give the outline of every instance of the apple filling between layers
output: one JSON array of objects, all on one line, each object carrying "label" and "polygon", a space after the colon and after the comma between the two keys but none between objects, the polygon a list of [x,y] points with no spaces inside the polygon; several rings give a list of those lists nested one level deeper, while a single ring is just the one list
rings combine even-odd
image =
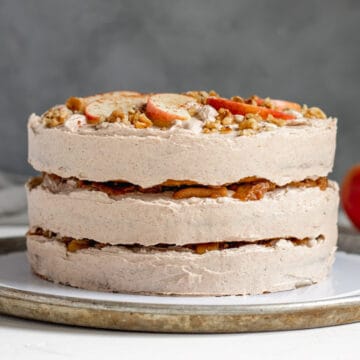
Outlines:
[{"label": "apple filling between layers", "polygon": [[100,250],[105,247],[122,247],[135,252],[168,251],[186,251],[201,255],[209,251],[221,250],[239,248],[245,246],[251,246],[258,245],[266,247],[275,247],[280,245],[285,246],[300,246],[313,247],[318,242],[325,240],[323,234],[313,238],[298,239],[293,237],[265,239],[254,242],[239,241],[225,242],[215,242],[196,244],[195,243],[187,244],[181,246],[173,244],[159,244],[148,246],[137,244],[124,244],[114,245],[101,243],[91,239],[76,239],[69,237],[60,236],[54,232],[40,228],[33,228],[28,233],[29,236],[35,235],[42,236],[50,240],[58,241],[66,246],[66,250],[70,253],[87,249],[92,248]]},{"label": "apple filling between layers", "polygon": [[194,197],[207,198],[215,198],[229,196],[244,201],[259,200],[263,198],[266,193],[277,189],[289,187],[300,188],[318,187],[322,190],[326,190],[328,186],[328,179],[325,177],[320,177],[316,179],[306,179],[302,181],[291,182],[283,186],[279,186],[265,179],[261,179],[254,177],[245,178],[236,183],[226,184],[222,186],[205,186],[189,180],[182,181],[172,180],[168,180],[161,184],[148,188],[143,188],[137,185],[121,181],[95,182],[73,178],[62,178],[56,175],[52,174],[43,173],[42,176],[33,178],[29,183],[30,189],[41,186],[55,193],[80,189],[91,191],[100,191],[105,193],[111,197],[115,197],[134,192],[153,194],[168,192],[172,193],[172,198],[179,200]]}]

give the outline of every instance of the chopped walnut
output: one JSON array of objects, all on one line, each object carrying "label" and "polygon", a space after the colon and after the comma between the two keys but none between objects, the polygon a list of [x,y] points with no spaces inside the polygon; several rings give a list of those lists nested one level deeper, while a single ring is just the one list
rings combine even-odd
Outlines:
[{"label": "chopped walnut", "polygon": [[134,127],[139,129],[151,127],[153,124],[153,122],[143,113],[137,110],[129,113],[129,120],[134,126]]},{"label": "chopped walnut", "polygon": [[251,136],[257,134],[257,130],[249,129],[245,129],[243,130],[239,130],[238,135],[243,136]]},{"label": "chopped walnut", "polygon": [[220,133],[225,134],[232,132],[232,131],[231,127],[227,126],[223,126],[219,131]]},{"label": "chopped walnut", "polygon": [[111,123],[118,122],[123,122],[125,118],[125,114],[120,110],[114,110],[110,115],[107,120],[107,121]]},{"label": "chopped walnut", "polygon": [[144,113],[140,114],[138,118],[134,123],[135,128],[147,128],[152,126],[153,124],[152,122]]},{"label": "chopped walnut", "polygon": [[281,119],[277,118],[276,119],[273,115],[269,114],[266,119],[267,122],[274,124],[280,127],[285,126],[286,124],[286,120]]},{"label": "chopped walnut", "polygon": [[264,106],[270,109],[275,109],[275,105],[274,104],[268,96],[267,98],[265,98],[263,103],[261,104]]},{"label": "chopped walnut", "polygon": [[192,106],[187,109],[191,117],[193,117],[197,115],[199,111],[199,108],[195,106]]},{"label": "chopped walnut", "polygon": [[256,95],[255,95],[251,96],[252,97],[246,99],[245,101],[248,105],[249,104],[257,106],[258,105],[258,101],[259,97]]},{"label": "chopped walnut", "polygon": [[183,93],[186,95],[192,97],[198,102],[202,104],[206,104],[206,101],[208,97],[219,97],[219,94],[217,93],[213,90],[212,90],[208,92],[206,91],[190,91]]},{"label": "chopped walnut", "polygon": [[218,111],[218,115],[216,116],[216,120],[221,121],[219,122],[223,125],[230,125],[234,122],[234,118],[233,114],[227,109],[221,108]]},{"label": "chopped walnut", "polygon": [[[205,122],[205,123],[203,127],[203,131],[206,132],[212,132],[217,131],[217,130],[219,126],[220,125],[216,122],[212,121],[209,121]],[[204,131],[207,130],[209,131]]]},{"label": "chopped walnut", "polygon": [[[238,129],[241,130],[250,129],[254,130],[258,130],[259,129],[259,125],[258,121],[260,121],[255,117],[250,117],[246,116],[243,121],[240,122],[238,126]],[[251,114],[252,115],[257,115],[255,114]],[[251,115],[249,114],[247,114],[247,115]]]},{"label": "chopped walnut", "polygon": [[234,96],[229,100],[236,102],[244,103],[245,102],[244,98],[243,98],[239,96]]},{"label": "chopped walnut", "polygon": [[316,107],[312,107],[308,108],[307,105],[304,105],[302,109],[302,114],[305,118],[316,119],[326,119],[327,117],[326,115],[320,108]]},{"label": "chopped walnut", "polygon": [[54,107],[49,110],[45,113],[43,114],[42,119],[46,127],[55,127],[59,125],[62,125],[68,117],[69,117],[73,114],[71,110],[70,110],[64,106],[57,106],[59,107]]},{"label": "chopped walnut", "polygon": [[248,113],[243,117],[246,119],[253,119],[259,122],[263,121],[263,118],[257,113]]},{"label": "chopped walnut", "polygon": [[71,97],[67,99],[66,104],[67,108],[73,111],[79,112],[83,113],[85,109],[86,103],[84,99],[79,97]]}]

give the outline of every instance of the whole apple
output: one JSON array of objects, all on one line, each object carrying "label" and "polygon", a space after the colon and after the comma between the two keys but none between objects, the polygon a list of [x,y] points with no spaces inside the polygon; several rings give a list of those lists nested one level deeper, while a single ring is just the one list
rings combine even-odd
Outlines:
[{"label": "whole apple", "polygon": [[347,173],[342,183],[341,190],[341,199],[343,208],[354,225],[360,230],[360,164],[357,164],[350,169]]}]

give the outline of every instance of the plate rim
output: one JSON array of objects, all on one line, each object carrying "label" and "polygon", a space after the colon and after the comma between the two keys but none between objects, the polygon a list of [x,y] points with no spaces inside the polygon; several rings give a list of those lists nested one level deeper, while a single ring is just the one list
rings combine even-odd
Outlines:
[{"label": "plate rim", "polygon": [[228,315],[233,314],[272,314],[287,311],[297,311],[309,309],[313,310],[331,306],[335,307],[354,306],[360,306],[360,294],[353,295],[328,299],[304,301],[295,303],[289,302],[265,304],[248,304],[250,305],[236,304],[208,305],[188,304],[172,304],[150,303],[119,301],[91,299],[41,293],[4,286],[0,286],[0,297],[17,300],[26,300],[30,302],[49,305],[74,307],[86,309],[111,310],[115,310],[121,312],[129,312],[140,311],[146,313],[154,313],[154,311],[164,314],[174,315],[179,314],[195,314],[199,315],[216,314]]}]

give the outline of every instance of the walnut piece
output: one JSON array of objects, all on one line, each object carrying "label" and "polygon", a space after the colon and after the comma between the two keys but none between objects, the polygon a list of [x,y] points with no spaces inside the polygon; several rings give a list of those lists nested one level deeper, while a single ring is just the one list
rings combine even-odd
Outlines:
[{"label": "walnut piece", "polygon": [[277,118],[276,119],[273,115],[269,114],[266,119],[266,121],[275,125],[279,127],[285,126],[286,124],[286,120]]},{"label": "walnut piece", "polygon": [[263,102],[262,105],[270,109],[275,109],[275,105],[271,100],[269,97],[266,97]]},{"label": "walnut piece", "polygon": [[234,121],[234,117],[232,113],[227,109],[223,108],[220,108],[218,111],[218,115],[216,116],[216,120],[221,121],[219,122],[223,125],[231,125]]},{"label": "walnut piece", "polygon": [[245,99],[239,96],[232,96],[230,100],[235,102],[244,103],[245,101]]},{"label": "walnut piece", "polygon": [[[254,130],[258,130],[259,129],[259,125],[258,121],[260,121],[254,116],[248,116],[249,114],[247,114],[243,121],[241,121],[238,125],[238,129],[241,130],[250,129]],[[252,115],[256,115],[257,114],[250,114]]]},{"label": "walnut piece", "polygon": [[130,112],[129,115],[129,120],[134,126],[134,127],[139,129],[151,127],[153,124],[153,123],[145,114],[140,112],[141,111],[135,110],[137,111]]},{"label": "walnut piece", "polygon": [[55,127],[59,125],[62,125],[68,117],[69,117],[73,114],[71,110],[70,110],[66,107],[62,105],[62,106],[53,107],[43,114],[42,119],[46,127]]},{"label": "walnut piece", "polygon": [[316,119],[326,119],[327,117],[326,115],[320,108],[316,107],[312,107],[308,108],[307,105],[304,105],[302,109],[302,114],[305,118]]},{"label": "walnut piece", "polygon": [[210,97],[219,97],[220,95],[213,90],[208,91],[210,92],[204,91],[189,91],[184,93],[184,95],[186,95],[192,97],[199,103],[204,104],[202,105],[206,104],[207,98]]},{"label": "walnut piece", "polygon": [[84,99],[80,97],[71,97],[67,99],[66,103],[66,107],[71,110],[75,112],[78,112],[83,113],[85,109],[86,103]]},{"label": "walnut piece", "polygon": [[118,122],[123,122],[125,118],[125,114],[120,110],[114,110],[110,115],[107,120],[107,121],[111,123]]}]

